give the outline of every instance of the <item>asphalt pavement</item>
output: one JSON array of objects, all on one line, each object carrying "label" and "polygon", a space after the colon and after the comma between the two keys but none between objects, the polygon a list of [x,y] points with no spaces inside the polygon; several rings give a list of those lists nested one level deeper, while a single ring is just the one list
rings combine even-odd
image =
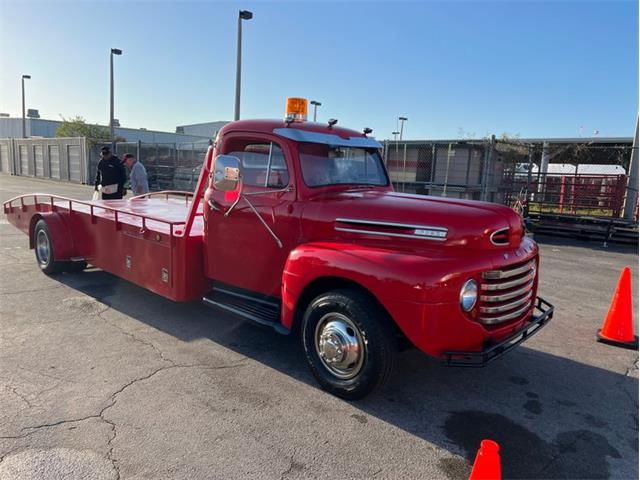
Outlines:
[{"label": "asphalt pavement", "polygon": [[[384,389],[360,401],[349,403],[322,392],[308,372],[297,337],[281,335],[195,303],[177,304],[97,269],[49,277],[39,272],[25,236],[0,217],[0,479],[102,478],[106,479],[353,478],[466,479],[481,438],[490,438],[500,443],[504,478],[638,478],[638,353],[595,342],[595,333],[603,321],[622,266],[631,265],[637,294],[638,256],[634,249],[603,248],[598,244],[541,239],[541,276],[539,294],[556,306],[556,317],[542,331],[507,356],[482,369],[451,369],[415,350],[400,354],[392,379]],[[22,193],[48,192],[90,199],[91,187],[0,175],[0,201]],[[633,307],[637,323],[637,295]]]}]

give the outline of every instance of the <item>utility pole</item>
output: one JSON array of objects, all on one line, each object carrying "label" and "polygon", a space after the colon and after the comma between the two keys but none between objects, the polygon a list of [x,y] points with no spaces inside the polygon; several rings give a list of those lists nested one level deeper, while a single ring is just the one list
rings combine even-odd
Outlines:
[{"label": "utility pole", "polygon": [[242,20],[249,20],[253,18],[253,13],[247,10],[240,10],[238,15],[237,34],[237,54],[236,75],[235,98],[235,103],[234,120],[237,121],[240,117],[240,107],[241,85],[241,73],[242,51]]},{"label": "utility pole", "polygon": [[408,118],[406,117],[401,116],[397,118],[400,122],[400,136],[399,138],[401,142],[403,138],[403,130],[404,122],[408,120]]},{"label": "utility pole", "polygon": [[322,103],[314,100],[313,100],[309,103],[314,106],[314,108],[313,121],[316,122],[317,120],[317,108],[322,105]]},{"label": "utility pole", "polygon": [[22,138],[26,138],[26,126],[25,105],[25,85],[24,80],[27,79],[31,79],[31,75],[22,75]]},{"label": "utility pole", "polygon": [[122,55],[122,50],[114,48],[111,48],[110,53],[110,119],[109,124],[110,128],[111,144],[112,150],[115,156],[115,146],[114,123],[114,66],[113,59],[114,55]]}]

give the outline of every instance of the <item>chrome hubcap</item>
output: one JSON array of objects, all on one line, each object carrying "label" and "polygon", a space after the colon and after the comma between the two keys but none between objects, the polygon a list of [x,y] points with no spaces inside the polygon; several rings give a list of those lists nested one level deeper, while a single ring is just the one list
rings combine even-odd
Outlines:
[{"label": "chrome hubcap", "polygon": [[50,255],[50,243],[48,238],[46,234],[43,230],[39,230],[37,235],[36,242],[36,250],[39,262],[43,265],[47,265],[49,261]]},{"label": "chrome hubcap", "polygon": [[366,344],[361,333],[352,321],[347,317],[339,313],[329,313],[320,319],[316,328],[315,337],[316,351],[324,366],[330,373],[341,379],[350,379],[356,376],[361,370],[364,360]]}]

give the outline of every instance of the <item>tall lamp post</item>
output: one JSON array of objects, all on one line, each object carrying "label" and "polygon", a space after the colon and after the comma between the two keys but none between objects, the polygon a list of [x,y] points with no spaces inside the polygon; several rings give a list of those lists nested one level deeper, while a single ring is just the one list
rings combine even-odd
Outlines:
[{"label": "tall lamp post", "polygon": [[401,142],[402,141],[403,135],[403,130],[404,122],[408,120],[408,119],[409,118],[400,116],[398,119],[400,122],[400,134],[399,138]]},{"label": "tall lamp post", "polygon": [[316,122],[317,120],[317,108],[322,105],[322,103],[314,100],[313,99],[310,103],[314,108],[313,121]]},{"label": "tall lamp post", "polygon": [[31,79],[31,75],[22,75],[22,130],[22,138],[26,138],[26,126],[25,105],[25,79]]},{"label": "tall lamp post", "polygon": [[115,147],[114,124],[114,76],[113,59],[114,55],[122,55],[122,50],[114,48],[110,49],[110,119],[109,123],[112,149],[115,155]]},{"label": "tall lamp post", "polygon": [[247,10],[240,10],[238,16],[237,39],[237,55],[236,76],[235,105],[234,120],[239,120],[240,116],[240,101],[241,79],[242,41],[242,20],[249,20],[253,18],[253,13]]}]

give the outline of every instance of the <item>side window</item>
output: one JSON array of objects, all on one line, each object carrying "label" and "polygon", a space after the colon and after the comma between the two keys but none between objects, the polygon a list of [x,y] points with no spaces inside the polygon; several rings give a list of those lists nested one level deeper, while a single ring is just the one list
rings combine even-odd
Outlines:
[{"label": "side window", "polygon": [[245,142],[241,144],[234,142],[227,154],[235,156],[241,160],[243,180],[245,185],[258,187],[279,189],[286,187],[289,182],[289,177],[286,163],[283,152],[279,146],[273,142],[269,143],[265,143]]}]

